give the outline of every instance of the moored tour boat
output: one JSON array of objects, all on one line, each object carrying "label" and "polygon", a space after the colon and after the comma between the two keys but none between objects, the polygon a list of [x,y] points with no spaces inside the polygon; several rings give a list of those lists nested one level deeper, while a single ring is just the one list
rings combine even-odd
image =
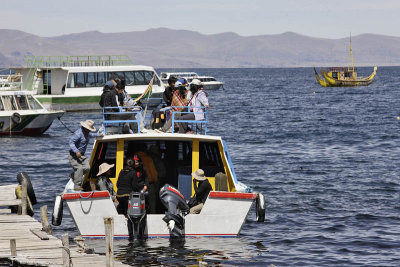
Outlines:
[{"label": "moored tour boat", "polygon": [[[115,165],[110,179],[116,188],[117,179],[126,159],[145,147],[145,152],[151,148],[159,151],[160,158],[166,167],[166,175],[164,180],[160,182],[160,194],[159,199],[164,205],[175,206],[167,212],[176,212],[177,216],[183,212],[181,225],[184,229],[181,233],[183,237],[234,237],[238,236],[253,204],[256,203],[256,209],[257,221],[264,222],[265,212],[265,205],[264,196],[260,193],[253,192],[250,188],[239,182],[235,173],[227,146],[221,137],[202,134],[161,133],[151,130],[147,130],[143,133],[106,135],[95,140],[90,162],[91,168],[85,179],[86,183],[95,182],[99,167],[104,162]],[[62,208],[61,199],[65,202],[80,234],[85,238],[104,238],[105,233],[104,222],[104,217],[114,217],[114,238],[128,238],[127,217],[118,213],[108,191],[92,191],[88,192],[74,191],[67,186],[61,196],[57,196],[53,216],[53,224],[59,225]],[[208,196],[200,214],[185,214],[186,201],[194,194],[192,174],[199,168],[203,170],[213,189]],[[168,237],[172,236],[172,230],[167,228],[165,208],[159,203],[156,214],[148,214],[144,228],[144,236],[149,237]],[[192,121],[189,123],[203,123],[200,121]],[[108,124],[104,123],[106,130]]]},{"label": "moored tour boat", "polygon": [[193,79],[199,79],[202,84],[204,89],[207,90],[216,90],[223,86],[225,82],[217,81],[214,77],[210,76],[201,76],[194,72],[163,72],[159,74],[165,86],[168,86],[168,78],[172,76],[174,76],[178,78],[182,78],[186,79],[189,84],[191,83]]},{"label": "moored tour boat", "polygon": [[31,135],[29,136],[39,135],[45,132],[51,125],[55,118],[60,118],[64,113],[64,111],[50,111],[44,108],[35,98],[30,92],[25,91],[21,91],[22,79],[21,75],[0,75],[0,135]]},{"label": "moored tour boat", "polygon": [[32,92],[38,100],[47,108],[58,110],[74,111],[95,110],[102,108],[98,104],[105,84],[114,75],[122,76],[126,82],[126,90],[133,98],[142,97],[142,101],[147,101],[152,105],[158,105],[161,101],[163,93],[165,89],[157,75],[153,67],[138,65],[134,65],[129,57],[120,55],[102,55],[100,56],[38,56],[26,57],[26,67],[15,67],[10,68],[23,76],[24,82],[23,89]]},{"label": "moored tour boat", "polygon": [[350,38],[350,44],[349,67],[335,67],[329,68],[327,72],[321,67],[321,71],[322,79],[319,75],[315,68],[314,69],[316,79],[319,84],[324,87],[348,87],[363,86],[367,86],[373,82],[375,76],[377,71],[376,65],[373,70],[372,74],[367,77],[358,77],[357,72],[354,66],[353,54],[352,53],[351,36]]}]

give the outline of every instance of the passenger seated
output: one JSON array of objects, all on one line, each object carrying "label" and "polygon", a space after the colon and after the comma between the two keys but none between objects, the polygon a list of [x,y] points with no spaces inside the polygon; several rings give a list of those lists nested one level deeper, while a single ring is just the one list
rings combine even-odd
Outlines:
[{"label": "passenger seated", "polygon": [[115,201],[116,198],[114,189],[113,184],[109,178],[110,178],[111,174],[111,169],[115,166],[114,164],[102,163],[99,167],[99,173],[98,171],[96,185],[95,189],[101,191],[107,190],[109,193],[112,200]]},{"label": "passenger seated", "polygon": [[195,206],[191,207],[190,210],[190,214],[199,214],[201,211],[207,198],[210,191],[212,191],[212,187],[208,180],[205,176],[203,169],[199,169],[195,171],[197,172],[192,173],[193,178],[193,183],[195,194],[196,201]]}]

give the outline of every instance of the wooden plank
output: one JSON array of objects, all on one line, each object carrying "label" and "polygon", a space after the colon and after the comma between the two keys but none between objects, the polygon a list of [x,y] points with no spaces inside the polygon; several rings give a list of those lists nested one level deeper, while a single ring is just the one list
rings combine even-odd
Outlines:
[{"label": "wooden plank", "polygon": [[41,231],[41,229],[30,229],[30,231],[42,240],[49,240],[49,238],[45,232]]},{"label": "wooden plank", "polygon": [[5,206],[17,206],[22,204],[22,200],[20,199],[16,199],[12,200],[0,200],[0,207]]}]

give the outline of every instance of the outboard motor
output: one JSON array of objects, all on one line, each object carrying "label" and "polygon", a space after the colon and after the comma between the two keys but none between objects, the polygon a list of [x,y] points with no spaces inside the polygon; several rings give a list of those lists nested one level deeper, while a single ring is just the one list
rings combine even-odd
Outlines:
[{"label": "outboard motor", "polygon": [[145,193],[141,192],[132,192],[130,195],[127,214],[128,218],[128,224],[129,240],[138,239],[143,239],[145,231],[147,219],[147,216],[145,204]]},{"label": "outboard motor", "polygon": [[186,202],[185,198],[183,196],[177,189],[167,184],[160,189],[160,198],[163,204],[167,210],[163,219],[166,222],[170,232],[170,237],[179,238],[184,237],[185,231],[185,222],[184,217],[188,214],[190,209]]}]

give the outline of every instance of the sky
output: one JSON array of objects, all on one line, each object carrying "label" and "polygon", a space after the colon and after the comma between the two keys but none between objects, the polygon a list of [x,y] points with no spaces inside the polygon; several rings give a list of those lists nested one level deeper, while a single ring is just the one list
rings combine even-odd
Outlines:
[{"label": "sky", "polygon": [[334,39],[348,37],[351,31],[352,36],[366,33],[370,33],[394,36],[400,37],[400,0],[338,0],[334,1],[318,0],[209,0],[156,0],[69,0],[65,1],[49,0],[0,0],[1,12],[0,29],[15,29],[45,37],[97,30],[105,33],[139,31],[162,27],[195,31],[205,34],[213,34],[225,32],[234,32],[242,36],[248,36],[272,34],[278,34],[290,31],[309,36]]}]

